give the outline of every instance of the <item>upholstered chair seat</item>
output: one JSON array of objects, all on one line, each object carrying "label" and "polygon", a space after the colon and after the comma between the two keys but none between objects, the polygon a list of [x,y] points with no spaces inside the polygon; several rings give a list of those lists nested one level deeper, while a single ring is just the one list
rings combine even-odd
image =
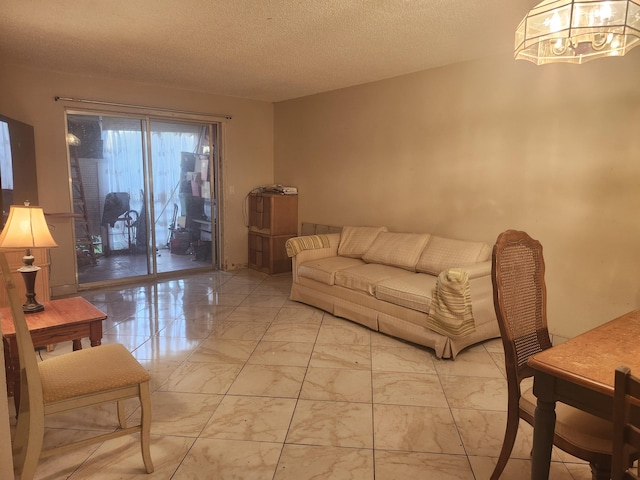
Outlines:
[{"label": "upholstered chair seat", "polygon": [[51,358],[38,364],[42,383],[43,399],[45,405],[51,404],[68,399],[140,384],[150,380],[150,375],[121,344],[109,344],[95,348],[85,349]]}]

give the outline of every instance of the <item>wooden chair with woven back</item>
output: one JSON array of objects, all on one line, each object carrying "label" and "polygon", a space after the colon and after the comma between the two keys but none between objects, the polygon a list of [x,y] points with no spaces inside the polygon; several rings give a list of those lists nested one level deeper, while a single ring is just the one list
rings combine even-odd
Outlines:
[{"label": "wooden chair with woven back", "polygon": [[[508,389],[508,408],[506,429],[501,452],[490,480],[496,480],[500,477],[514,448],[520,418],[533,425],[537,400],[531,388],[522,391],[521,382],[534,374],[527,364],[529,357],[552,346],[547,328],[545,266],[541,244],[524,232],[509,230],[500,234],[494,246],[492,258],[492,277],[494,292],[494,303],[504,349]],[[612,423],[561,403],[557,403],[554,445],[572,455],[590,463],[593,480],[610,479],[612,451]]]},{"label": "wooden chair with woven back", "polygon": [[640,480],[639,470],[636,465],[634,472],[630,467],[628,459],[635,452],[640,451],[640,378],[633,375],[627,366],[619,366],[615,372],[614,386],[613,435],[612,480]]},{"label": "wooden chair with woven back", "polygon": [[[17,477],[23,480],[33,478],[40,458],[66,452],[91,443],[100,442],[124,435],[139,433],[144,466],[147,473],[151,473],[154,469],[150,453],[150,427],[151,423],[150,376],[122,344],[110,344],[76,351],[38,362],[25,317],[5,255],[0,252],[0,269],[9,301],[16,333],[19,354],[21,395],[13,446],[14,469]],[[119,427],[113,431],[76,442],[43,449],[45,416],[88,406],[100,404],[106,402],[116,402]],[[124,400],[138,397],[142,411],[140,424],[126,427]]]}]

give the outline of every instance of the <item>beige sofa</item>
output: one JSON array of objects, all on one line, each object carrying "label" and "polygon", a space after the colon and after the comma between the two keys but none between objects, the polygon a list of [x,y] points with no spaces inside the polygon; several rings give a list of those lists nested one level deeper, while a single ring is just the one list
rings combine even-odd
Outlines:
[{"label": "beige sofa", "polygon": [[454,358],[465,347],[500,335],[493,304],[491,277],[491,247],[485,243],[448,239],[429,234],[389,232],[385,227],[346,226],[338,233],[294,237],[287,242],[287,254],[292,257],[293,277],[290,299],[305,303],[387,334],[434,349],[438,358]]}]

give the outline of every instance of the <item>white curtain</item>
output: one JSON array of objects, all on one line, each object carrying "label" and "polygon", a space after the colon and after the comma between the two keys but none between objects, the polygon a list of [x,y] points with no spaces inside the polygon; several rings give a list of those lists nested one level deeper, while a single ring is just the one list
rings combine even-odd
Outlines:
[{"label": "white curtain", "polygon": [[[145,121],[130,119],[115,119],[103,120],[102,134],[104,159],[99,162],[99,189],[102,203],[108,193],[125,192],[129,194],[130,208],[141,216],[144,209],[145,174],[143,158],[144,134]],[[151,162],[153,179],[156,248],[165,248],[173,213],[173,204],[178,203],[177,188],[180,177],[181,152],[195,152],[198,147],[203,126],[165,123],[151,121]],[[111,228],[110,245],[112,250],[126,249],[130,240],[125,231],[124,222],[118,222]],[[145,234],[141,230],[138,235]]]}]

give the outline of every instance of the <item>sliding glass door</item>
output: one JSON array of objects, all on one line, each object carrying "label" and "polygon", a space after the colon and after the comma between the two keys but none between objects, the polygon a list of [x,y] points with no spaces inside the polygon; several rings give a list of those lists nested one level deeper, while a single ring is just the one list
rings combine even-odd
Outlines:
[{"label": "sliding glass door", "polygon": [[122,116],[73,111],[67,113],[69,155],[75,220],[77,271],[79,284],[111,281],[178,271],[217,267],[216,200],[216,180],[218,125],[214,124],[161,119],[150,117]]},{"label": "sliding glass door", "polygon": [[154,197],[154,228],[157,252],[168,251],[172,260],[168,263],[161,256],[157,256],[158,272],[174,271],[179,265],[178,256],[182,256],[192,266],[212,262],[214,249],[212,250],[213,228],[216,211],[216,203],[213,195],[211,168],[212,151],[217,145],[217,131],[210,125],[183,124],[151,120],[151,144],[152,174]]}]

